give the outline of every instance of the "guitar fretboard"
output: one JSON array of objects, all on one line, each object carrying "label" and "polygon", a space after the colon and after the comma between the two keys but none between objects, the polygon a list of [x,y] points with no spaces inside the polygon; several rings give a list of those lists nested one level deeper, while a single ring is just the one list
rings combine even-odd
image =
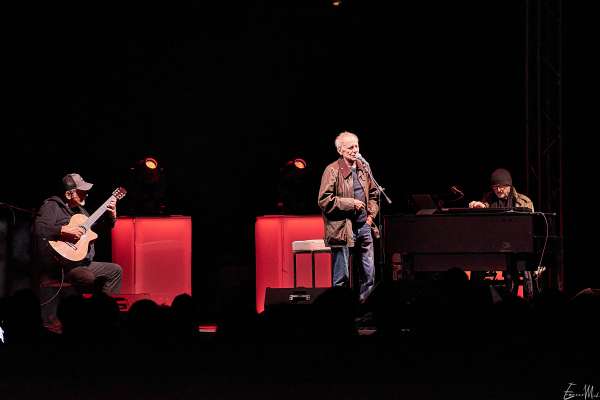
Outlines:
[{"label": "guitar fretboard", "polygon": [[90,230],[92,225],[106,212],[107,208],[107,206],[112,199],[115,199],[115,196],[110,196],[87,220],[83,225],[83,226],[86,230]]}]

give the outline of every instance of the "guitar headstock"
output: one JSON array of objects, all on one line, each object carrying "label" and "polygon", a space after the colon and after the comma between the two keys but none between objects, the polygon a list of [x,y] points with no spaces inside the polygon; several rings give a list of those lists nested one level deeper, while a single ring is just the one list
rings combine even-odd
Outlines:
[{"label": "guitar headstock", "polygon": [[122,187],[118,187],[118,188],[114,190],[112,194],[117,200],[121,200],[127,193],[127,191],[126,189]]}]

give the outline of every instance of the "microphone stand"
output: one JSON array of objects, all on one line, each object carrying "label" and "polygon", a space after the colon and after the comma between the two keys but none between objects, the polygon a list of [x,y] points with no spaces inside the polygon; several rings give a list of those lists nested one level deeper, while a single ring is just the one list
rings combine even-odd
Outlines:
[{"label": "microphone stand", "polygon": [[363,158],[361,160],[365,165],[370,178],[378,190],[378,202],[380,210],[377,216],[377,224],[379,231],[380,235],[379,239],[380,243],[379,247],[380,271],[383,277],[383,273],[385,265],[385,259],[384,236],[384,230],[381,221],[381,195],[382,193],[389,205],[393,202],[386,193],[384,188],[376,181],[371,170],[369,163]]},{"label": "microphone stand", "polygon": [[370,178],[377,188],[380,197],[381,196],[382,192],[385,197],[388,204],[392,204],[392,201],[387,195],[384,188],[376,181],[372,173],[369,163],[363,158],[361,160],[365,165]]}]

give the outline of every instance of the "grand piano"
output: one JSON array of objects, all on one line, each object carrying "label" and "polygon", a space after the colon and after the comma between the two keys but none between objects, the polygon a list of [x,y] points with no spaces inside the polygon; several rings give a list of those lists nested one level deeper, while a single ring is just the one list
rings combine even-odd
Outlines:
[{"label": "grand piano", "polygon": [[512,262],[534,270],[537,266],[537,262],[526,262],[539,251],[540,243],[545,238],[546,228],[543,217],[538,214],[515,209],[447,209],[427,215],[392,215],[384,217],[385,246],[388,259],[395,263],[400,263],[414,272],[442,271],[455,267],[470,271],[505,270]]}]

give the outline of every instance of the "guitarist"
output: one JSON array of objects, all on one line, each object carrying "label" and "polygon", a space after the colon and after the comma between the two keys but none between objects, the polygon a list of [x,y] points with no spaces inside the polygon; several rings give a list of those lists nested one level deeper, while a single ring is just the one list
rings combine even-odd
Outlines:
[{"label": "guitarist", "polygon": [[[114,263],[93,261],[95,251],[93,242],[89,244],[88,252],[85,258],[75,263],[71,262],[67,263],[62,262],[49,246],[47,240],[57,240],[76,243],[84,233],[84,229],[77,226],[69,226],[70,218],[76,214],[90,215],[84,208],[87,194],[94,184],[86,182],[78,173],[71,173],[62,178],[61,196],[53,196],[45,200],[37,212],[34,224],[34,232],[38,262],[43,271],[53,277],[61,278],[61,268],[66,281],[71,283],[80,293],[97,291],[101,290],[107,293],[119,293],[121,283],[122,269],[119,265]],[[109,203],[105,215],[98,221],[98,225],[105,224],[112,229],[116,220],[116,201],[114,197]]]}]

